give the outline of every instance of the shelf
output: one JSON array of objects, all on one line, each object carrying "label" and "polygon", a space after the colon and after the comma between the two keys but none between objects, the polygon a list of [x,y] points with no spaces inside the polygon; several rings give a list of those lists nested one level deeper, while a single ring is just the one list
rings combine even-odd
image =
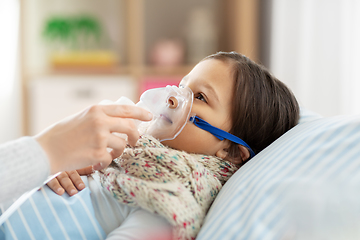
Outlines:
[{"label": "shelf", "polygon": [[150,66],[146,67],[144,71],[144,75],[157,75],[161,76],[176,75],[180,75],[184,76],[190,72],[194,66],[192,65],[183,65],[185,66],[168,67],[164,67]]},{"label": "shelf", "polygon": [[131,66],[127,66],[108,68],[99,68],[101,67],[93,68],[86,68],[88,67],[80,68],[59,68],[48,70],[49,71],[35,73],[31,75],[31,78],[35,78],[44,75],[48,76],[55,75],[53,76],[60,75],[80,75],[78,76],[87,75],[134,75],[139,77],[144,75],[145,76],[184,76],[190,72],[194,66],[192,65],[187,65],[185,66],[164,67],[160,66],[136,66],[138,67]]},{"label": "shelf", "polygon": [[[140,92],[149,80],[151,86],[159,86],[164,83],[174,84],[190,72],[197,62],[207,55],[220,51],[236,51],[243,54],[256,61],[258,60],[258,36],[259,0],[184,0],[180,1],[158,0],[77,0],[75,4],[74,0],[21,0],[21,55],[22,63],[21,70],[22,74],[24,115],[24,135],[31,131],[28,119],[30,112],[28,104],[30,92],[29,87],[34,80],[45,77],[51,81],[52,77],[67,80],[66,84],[71,88],[71,79],[78,78],[81,82],[88,77],[94,77],[100,80],[110,77],[127,77],[132,80],[131,85],[138,87]],[[85,67],[97,61],[85,61],[78,65],[83,67],[64,67],[68,64],[59,63],[57,68],[55,62],[51,63],[51,55],[55,50],[60,52],[65,49],[53,49],[46,47],[42,34],[44,23],[50,16],[74,16],[88,14],[102,23],[109,43],[102,49],[89,49],[92,50],[109,51],[117,60],[115,64],[109,64],[102,67]],[[164,43],[168,40],[179,43],[175,48],[166,48]],[[172,51],[172,60],[166,62],[167,54]],[[152,55],[159,45],[158,43],[162,43],[158,54]],[[201,49],[207,44],[211,45],[207,50]],[[213,39],[206,43],[209,38]]]},{"label": "shelf", "polygon": [[130,68],[126,66],[122,67],[78,67],[74,68],[70,67],[64,67],[54,68],[46,72],[47,75],[126,75],[131,74]]}]

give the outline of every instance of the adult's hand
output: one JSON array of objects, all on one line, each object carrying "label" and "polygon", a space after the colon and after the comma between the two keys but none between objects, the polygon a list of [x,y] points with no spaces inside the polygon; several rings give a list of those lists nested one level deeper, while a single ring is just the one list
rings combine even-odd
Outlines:
[{"label": "adult's hand", "polygon": [[[50,127],[35,137],[46,153],[50,162],[51,174],[64,171],[79,169],[92,165],[96,171],[107,166],[113,159],[121,155],[127,143],[131,145],[135,145],[139,137],[139,133],[132,119],[137,119],[143,121],[148,121],[152,119],[151,113],[139,107],[126,105],[94,105],[77,114],[69,117],[61,121]],[[113,132],[121,133],[127,135],[127,140],[113,134]],[[113,149],[109,152],[106,148]]]}]

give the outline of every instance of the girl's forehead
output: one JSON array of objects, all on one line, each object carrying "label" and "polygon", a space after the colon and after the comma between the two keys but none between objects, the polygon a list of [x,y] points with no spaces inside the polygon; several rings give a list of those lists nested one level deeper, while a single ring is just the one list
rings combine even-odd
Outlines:
[{"label": "girl's forehead", "polygon": [[183,78],[182,83],[186,83],[189,81],[200,81],[207,80],[205,81],[216,80],[220,80],[228,78],[233,76],[232,75],[231,64],[228,63],[220,60],[214,59],[207,59],[209,60],[204,60],[198,63],[190,72],[190,73]]},{"label": "girl's forehead", "polygon": [[195,94],[198,92],[204,93],[209,99],[212,103],[215,100],[220,103],[223,107],[227,108],[227,105],[232,101],[233,95],[233,91],[235,83],[234,75],[233,74],[231,64],[219,60],[209,59],[210,60],[205,60],[196,65],[192,71],[182,79],[180,86],[186,86],[192,89]]}]

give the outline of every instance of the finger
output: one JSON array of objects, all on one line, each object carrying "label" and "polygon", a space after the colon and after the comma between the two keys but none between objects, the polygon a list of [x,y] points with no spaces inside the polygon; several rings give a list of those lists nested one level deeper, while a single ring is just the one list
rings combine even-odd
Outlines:
[{"label": "finger", "polygon": [[93,163],[93,170],[100,170],[106,167],[111,163],[113,159],[109,151],[106,149],[104,153],[103,155],[102,153],[102,157],[100,160],[99,158],[94,162]]},{"label": "finger", "polygon": [[133,120],[131,119],[123,119],[111,118],[113,119],[109,119],[109,121],[110,131],[127,135],[127,139],[130,145],[134,146],[139,138],[139,133],[137,128]]},{"label": "finger", "polygon": [[62,187],[57,179],[58,178],[55,178],[53,179],[47,183],[47,186],[51,189],[57,194],[61,196],[65,191],[63,187]]},{"label": "finger", "polygon": [[111,134],[108,138],[108,147],[112,149],[110,153],[113,160],[114,159],[118,157],[122,154],[125,148],[127,143],[126,140],[121,137],[119,137],[113,134]]},{"label": "finger", "polygon": [[78,172],[76,171],[68,171],[67,173],[69,176],[71,180],[75,186],[78,190],[81,190],[85,188],[85,185],[80,176]]},{"label": "finger", "polygon": [[110,116],[115,117],[128,118],[137,119],[143,121],[148,121],[152,119],[152,114],[144,109],[136,106],[124,105],[119,105],[113,104],[115,105],[104,105],[102,106],[104,113]]},{"label": "finger", "polygon": [[97,163],[99,164],[96,164],[93,166],[94,170],[100,170],[106,167],[104,165],[106,164],[101,163]]},{"label": "finger", "polygon": [[63,172],[65,173],[61,173],[57,178],[60,184],[70,196],[71,196],[77,193],[78,192],[74,184],[70,178],[67,172]]},{"label": "finger", "polygon": [[[93,170],[100,170],[106,167],[111,163],[113,159],[109,151],[107,150],[109,149],[106,149],[103,155],[102,159],[98,160],[93,166]],[[112,135],[111,133],[110,135]]]},{"label": "finger", "polygon": [[81,175],[87,175],[93,173],[93,166],[88,166],[88,167],[80,169],[77,170],[78,174]]}]

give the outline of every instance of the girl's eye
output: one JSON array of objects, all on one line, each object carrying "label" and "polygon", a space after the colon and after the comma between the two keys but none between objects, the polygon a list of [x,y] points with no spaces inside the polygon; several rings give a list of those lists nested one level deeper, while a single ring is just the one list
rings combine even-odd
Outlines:
[{"label": "girl's eye", "polygon": [[195,95],[195,98],[200,100],[206,103],[207,103],[207,102],[203,94],[201,93],[199,93]]}]

